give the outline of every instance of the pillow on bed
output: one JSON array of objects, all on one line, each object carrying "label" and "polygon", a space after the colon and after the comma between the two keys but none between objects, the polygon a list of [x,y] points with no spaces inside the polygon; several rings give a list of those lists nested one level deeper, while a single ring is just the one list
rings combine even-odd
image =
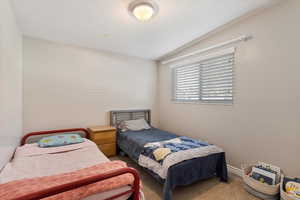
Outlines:
[{"label": "pillow on bed", "polygon": [[145,119],[139,119],[135,120],[132,120],[124,121],[120,124],[120,128],[122,132],[124,132],[128,130],[137,131],[143,130],[145,129],[149,129],[151,128],[147,122],[146,123]]},{"label": "pillow on bed", "polygon": [[45,148],[46,147],[54,147],[67,145],[80,143],[84,142],[84,140],[80,135],[76,134],[59,134],[61,135],[57,135],[41,138],[38,143],[39,147]]}]

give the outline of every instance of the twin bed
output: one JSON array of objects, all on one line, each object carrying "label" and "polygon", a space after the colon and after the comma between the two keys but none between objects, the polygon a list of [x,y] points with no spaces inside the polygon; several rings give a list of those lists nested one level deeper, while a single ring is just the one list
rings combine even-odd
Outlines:
[{"label": "twin bed", "polygon": [[2,200],[8,199],[13,200],[48,199],[65,199],[104,200],[112,200],[110,199],[123,200],[132,199],[136,200],[140,199],[140,179],[137,171],[126,166],[126,164],[118,161],[110,161],[98,148],[92,141],[85,139],[82,143],[50,148],[40,148],[36,142],[42,137],[55,134],[68,133],[74,133],[79,134],[86,138],[89,138],[89,134],[86,129],[68,129],[66,130],[57,130],[31,133],[24,136],[21,142],[21,146],[17,148],[12,161],[5,166],[0,175],[0,194]]},{"label": "twin bed", "polygon": [[[125,200],[129,199],[136,200],[144,199],[140,187],[140,180],[138,172],[134,169],[130,168],[123,161],[111,161],[97,148],[96,144],[88,140],[89,134],[86,129],[67,129],[50,131],[36,132],[25,135],[22,139],[21,146],[17,148],[14,157],[11,162],[7,164],[0,174],[0,191],[1,199],[14,200],[48,199],[46,200],[66,199],[77,200],[81,199],[88,200]],[[123,111],[110,111],[110,125],[117,127],[117,142],[119,150],[127,154],[130,158],[141,166],[159,182],[163,184],[163,200],[172,200],[172,190],[177,186],[188,185],[200,180],[207,179],[216,176],[222,181],[227,181],[227,168],[224,151],[216,146],[186,137],[180,137],[174,134],[151,127],[151,110],[127,110]],[[42,137],[62,133],[76,133],[85,138],[82,143],[50,148],[40,148],[37,143]],[[123,130],[119,129],[121,123],[140,119],[144,120],[148,128],[141,130]],[[158,152],[161,158],[157,159],[156,154]]]},{"label": "twin bed", "polygon": [[[221,181],[227,182],[227,168],[225,156],[225,152],[221,150],[217,151],[205,152],[205,156],[202,151],[207,147],[201,148],[196,148],[201,152],[192,152],[189,150],[182,152],[187,152],[188,155],[184,157],[179,152],[177,157],[181,157],[178,163],[168,167],[166,176],[154,172],[155,170],[147,168],[148,165],[143,163],[140,156],[145,152],[145,146],[148,144],[164,141],[170,141],[180,137],[175,134],[151,127],[150,129],[138,131],[133,131],[129,130],[124,132],[118,129],[117,139],[117,143],[120,151],[124,152],[126,154],[134,161],[139,164],[159,182],[163,184],[163,192],[164,200],[172,200],[172,190],[177,186],[189,185],[197,181],[210,178],[215,176],[219,177]],[[150,126],[151,122],[151,110],[122,110],[120,111],[110,111],[110,117],[111,125],[117,127],[122,121],[139,119],[144,118]],[[163,161],[165,164],[166,160]]]}]

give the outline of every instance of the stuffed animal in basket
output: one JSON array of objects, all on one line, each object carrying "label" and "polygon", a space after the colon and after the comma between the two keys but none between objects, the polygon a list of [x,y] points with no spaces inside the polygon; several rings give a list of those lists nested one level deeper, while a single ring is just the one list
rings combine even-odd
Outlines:
[{"label": "stuffed animal in basket", "polygon": [[287,193],[291,195],[293,195],[297,197],[300,197],[300,179],[294,179],[284,178],[284,188]]}]

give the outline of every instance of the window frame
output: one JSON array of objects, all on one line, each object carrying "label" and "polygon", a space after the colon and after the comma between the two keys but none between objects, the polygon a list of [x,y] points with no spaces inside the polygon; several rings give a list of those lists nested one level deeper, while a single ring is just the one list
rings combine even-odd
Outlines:
[{"label": "window frame", "polygon": [[[177,103],[182,104],[180,103],[189,104],[203,104],[224,105],[233,105],[235,100],[235,65],[236,55],[235,47],[231,47],[231,48],[224,49],[214,53],[208,54],[203,56],[199,56],[189,59],[187,59],[176,64],[170,66],[171,70],[171,100],[173,103]],[[201,65],[201,64],[201,62],[205,62],[207,60],[212,59],[223,56],[230,55],[228,54],[233,54],[232,75],[232,100],[203,100],[201,96],[202,96],[201,88],[201,74],[202,68],[200,65],[200,70],[199,71],[200,75],[199,86],[199,99],[197,100],[185,100],[177,99],[175,98],[177,82],[175,72],[177,68],[188,66],[197,65],[197,64]]]}]

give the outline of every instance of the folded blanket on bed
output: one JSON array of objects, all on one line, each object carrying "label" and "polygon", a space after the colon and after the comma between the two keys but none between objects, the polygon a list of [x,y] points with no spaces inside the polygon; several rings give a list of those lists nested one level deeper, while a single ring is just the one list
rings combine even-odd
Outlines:
[{"label": "folded blanket on bed", "polygon": [[213,154],[223,152],[223,150],[217,146],[211,145],[205,142],[186,137],[179,137],[177,138],[153,143],[149,143],[145,145],[143,150],[139,157],[139,165],[140,165],[152,171],[157,174],[164,180],[167,176],[168,168],[174,165],[183,161],[188,160],[195,158],[204,157]]},{"label": "folded blanket on bed", "polygon": [[[4,184],[0,184],[0,194],[1,200],[9,200],[18,198],[24,195],[41,191],[52,187],[61,185],[84,179],[99,174],[105,173],[114,170],[122,168],[127,167],[126,163],[119,161],[112,161],[103,163],[90,167],[78,170],[78,171],[50,176],[41,177],[29,179],[25,179],[14,181],[9,182]],[[79,200],[94,194],[103,192],[129,185],[133,184],[134,178],[131,174],[125,174],[115,177],[111,178],[92,184],[88,185],[53,196],[44,199],[47,200],[60,200],[64,199],[73,200]]]}]

